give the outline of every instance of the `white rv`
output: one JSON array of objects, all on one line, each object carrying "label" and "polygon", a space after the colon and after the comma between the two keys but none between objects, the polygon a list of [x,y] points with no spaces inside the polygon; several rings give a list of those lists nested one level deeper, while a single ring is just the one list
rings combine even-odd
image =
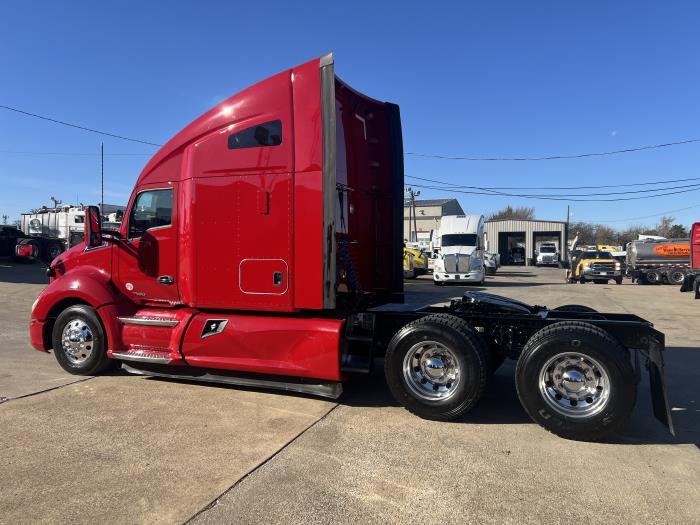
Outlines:
[{"label": "white rv", "polygon": [[485,278],[484,257],[484,215],[455,215],[442,217],[437,233],[440,250],[438,257],[435,261],[433,275],[435,285],[454,282],[469,283],[483,283]]}]

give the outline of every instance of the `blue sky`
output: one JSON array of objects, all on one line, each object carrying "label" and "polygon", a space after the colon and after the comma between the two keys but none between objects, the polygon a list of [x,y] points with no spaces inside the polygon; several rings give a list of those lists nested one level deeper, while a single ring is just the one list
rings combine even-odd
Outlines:
[{"label": "blue sky", "polygon": [[[698,33],[700,6],[697,2],[554,1],[540,2],[235,2],[5,2],[0,9],[0,104],[161,144],[193,119],[228,96],[269,75],[333,50],[338,74],[355,87],[373,97],[401,105],[405,151],[477,156],[530,156],[607,150],[700,137],[700,39]],[[22,211],[49,203],[51,195],[68,202],[99,202],[99,144],[105,142],[105,202],[124,204],[140,171],[155,148],[86,133],[0,110],[0,213],[17,218]],[[464,162],[406,157],[406,174],[477,186],[551,186],[617,184],[699,177],[700,143],[611,157],[535,162]],[[596,220],[620,227],[632,223],[654,223],[659,217],[627,220],[695,206],[672,214],[684,225],[700,218],[700,191],[619,203],[572,203],[573,220]],[[467,213],[489,213],[509,204],[535,206],[538,218],[565,220],[567,202],[461,195],[459,199]],[[423,190],[422,197],[446,197],[446,192]]]}]

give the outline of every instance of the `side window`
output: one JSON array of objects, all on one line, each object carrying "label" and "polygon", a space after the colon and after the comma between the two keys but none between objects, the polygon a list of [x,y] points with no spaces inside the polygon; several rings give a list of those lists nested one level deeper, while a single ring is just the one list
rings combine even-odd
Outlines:
[{"label": "side window", "polygon": [[132,239],[140,237],[149,229],[157,227],[170,226],[172,222],[173,189],[159,189],[141,192],[137,195],[135,203],[131,211],[129,219],[129,228],[128,237]]},{"label": "side window", "polygon": [[234,149],[253,148],[267,146],[279,146],[282,142],[282,124],[280,120],[275,120],[245,129],[234,134],[228,136],[228,149]]}]

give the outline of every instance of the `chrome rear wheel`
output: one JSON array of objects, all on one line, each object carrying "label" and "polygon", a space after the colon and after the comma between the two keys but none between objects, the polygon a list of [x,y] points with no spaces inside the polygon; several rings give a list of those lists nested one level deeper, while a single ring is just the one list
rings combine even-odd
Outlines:
[{"label": "chrome rear wheel", "polygon": [[458,359],[456,353],[442,343],[435,341],[425,341],[412,346],[404,357],[403,368],[404,379],[407,385],[416,396],[426,401],[443,400],[450,398],[455,392],[460,381],[460,371]]},{"label": "chrome rear wheel", "polygon": [[605,367],[589,356],[576,352],[566,352],[554,356],[542,366],[539,377],[540,391],[544,399],[552,409],[561,414],[569,417],[582,418],[594,416],[604,409],[610,396],[610,380]]}]

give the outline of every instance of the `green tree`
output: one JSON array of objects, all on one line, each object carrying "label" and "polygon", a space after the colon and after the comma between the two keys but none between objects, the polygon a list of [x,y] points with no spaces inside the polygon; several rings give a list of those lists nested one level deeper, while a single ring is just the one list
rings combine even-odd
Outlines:
[{"label": "green tree", "polygon": [[668,238],[674,239],[685,238],[689,237],[689,233],[687,229],[683,225],[679,224],[675,224],[671,226],[668,232]]}]

